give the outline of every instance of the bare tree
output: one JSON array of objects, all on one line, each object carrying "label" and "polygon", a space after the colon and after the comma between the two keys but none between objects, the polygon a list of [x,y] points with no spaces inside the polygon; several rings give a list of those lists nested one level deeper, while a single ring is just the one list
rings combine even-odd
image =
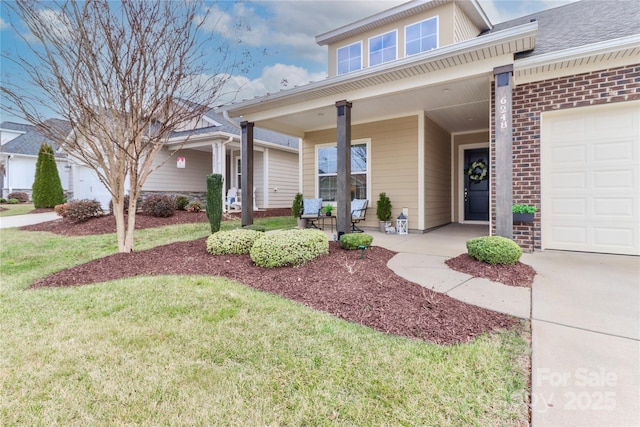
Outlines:
[{"label": "bare tree", "polygon": [[[28,31],[21,39],[28,47],[29,56],[3,53],[3,59],[19,66],[22,76],[14,75],[3,79],[0,91],[11,103],[3,108],[37,126],[46,136],[55,141],[72,157],[93,168],[111,194],[116,221],[119,252],[133,251],[136,204],[145,180],[153,170],[153,159],[174,130],[199,120],[219,95],[221,88],[233,73],[248,65],[250,58],[222,38],[215,38],[211,32],[206,38],[201,26],[205,19],[215,20],[200,1],[176,1],[122,0],[119,4],[108,0],[88,0],[80,3],[72,1],[48,2],[21,1],[8,5]],[[43,106],[68,122],[71,127],[44,125]],[[129,194],[128,216],[126,220],[124,202],[127,189]]]}]

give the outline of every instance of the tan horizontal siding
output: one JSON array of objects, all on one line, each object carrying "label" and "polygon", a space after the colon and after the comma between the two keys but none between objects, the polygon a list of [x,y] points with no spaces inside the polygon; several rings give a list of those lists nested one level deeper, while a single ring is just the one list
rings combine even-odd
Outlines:
[{"label": "tan horizontal siding", "polygon": [[[170,158],[168,150],[163,149],[156,154],[153,163],[154,167],[164,163],[160,168],[151,173],[147,179],[143,187],[143,191],[191,192],[206,191],[206,175],[211,173],[211,154],[205,152],[193,150],[180,150]],[[177,157],[185,157],[186,161],[186,166],[183,170],[176,167]]]},{"label": "tan horizontal siding", "polygon": [[294,153],[270,149],[269,152],[269,171],[268,175],[269,185],[268,191],[269,203],[269,208],[280,208],[291,207],[294,197],[298,190],[298,154]]},{"label": "tan horizontal siding", "polygon": [[451,216],[451,135],[425,116],[425,230],[449,223]]},{"label": "tan horizontal siding", "polygon": [[[414,216],[418,214],[418,183],[417,179],[418,169],[418,116],[412,116],[406,117],[356,125],[352,126],[352,140],[371,138],[371,143],[369,147],[371,162],[369,168],[371,187],[369,191],[370,197],[365,226],[377,227],[376,206],[378,197],[381,192],[385,192],[390,199],[393,207],[392,214],[394,218],[400,214],[403,207],[407,207]],[[315,178],[315,148],[316,144],[336,143],[336,129],[306,133],[303,144],[303,187],[305,197],[315,196],[316,187]]]}]

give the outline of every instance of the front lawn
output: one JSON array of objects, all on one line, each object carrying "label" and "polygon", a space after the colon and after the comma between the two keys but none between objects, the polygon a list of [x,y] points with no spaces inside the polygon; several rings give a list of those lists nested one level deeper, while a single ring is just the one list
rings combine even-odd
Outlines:
[{"label": "front lawn", "polygon": [[[115,252],[115,235],[72,237],[4,229],[0,249],[0,325],[0,425],[460,425],[527,425],[528,346],[522,329],[484,336],[467,344],[443,346],[387,335],[222,278],[197,276],[140,277],[72,288],[25,289],[35,278]],[[192,224],[136,231],[137,251],[177,240],[191,240],[208,235],[208,224]]]},{"label": "front lawn", "polygon": [[0,210],[0,217],[5,217],[19,215],[27,214],[35,209],[33,203],[24,203],[12,204],[4,203],[0,204],[0,208],[1,207],[7,210]]}]

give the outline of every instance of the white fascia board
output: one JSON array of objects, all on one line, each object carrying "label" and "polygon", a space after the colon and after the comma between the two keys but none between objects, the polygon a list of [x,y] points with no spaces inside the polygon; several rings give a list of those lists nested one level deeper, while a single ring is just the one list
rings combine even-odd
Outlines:
[{"label": "white fascia board", "polygon": [[245,108],[253,107],[262,104],[267,104],[272,101],[294,98],[299,95],[336,87],[366,78],[375,77],[387,73],[394,72],[414,66],[431,62],[444,60],[457,56],[461,56],[471,52],[496,46],[512,41],[529,37],[535,37],[538,27],[537,21],[526,24],[443,47],[424,53],[407,57],[372,67],[365,68],[356,72],[341,75],[276,93],[233,104],[218,107],[220,111],[226,111],[232,116],[237,117],[246,114]]},{"label": "white fascia board", "polygon": [[[167,142],[167,148],[174,150],[181,149],[187,149],[197,147],[205,146],[215,142],[214,140],[227,140],[230,138],[239,142],[240,140],[240,135],[228,133],[229,132],[216,132],[212,133],[209,133],[197,135],[189,138],[185,142],[185,138],[176,137],[171,139]],[[258,139],[254,139],[254,144],[259,146],[291,152],[298,152],[298,149]],[[180,145],[180,147],[175,147],[176,145]]]},{"label": "white fascia board", "polygon": [[568,49],[557,51],[530,57],[514,61],[514,71],[519,71],[532,68],[560,63],[608,53],[622,50],[638,48],[640,44],[640,34],[599,42]]}]

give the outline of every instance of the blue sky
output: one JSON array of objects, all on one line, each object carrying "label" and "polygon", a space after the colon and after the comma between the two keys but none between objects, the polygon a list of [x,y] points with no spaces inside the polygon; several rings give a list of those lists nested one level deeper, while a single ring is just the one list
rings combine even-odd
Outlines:
[{"label": "blue sky", "polygon": [[[276,92],[283,89],[282,82],[285,78],[289,87],[326,78],[327,60],[327,48],[315,45],[315,36],[405,2],[394,0],[299,0],[293,1],[271,0],[256,1],[236,2],[225,1],[214,7],[213,14],[216,18],[217,26],[206,22],[203,29],[234,40],[237,35],[233,31],[234,23],[239,21],[250,26],[251,30],[240,35],[244,47],[250,49],[257,63],[246,75],[234,75],[227,90],[238,91],[237,99],[253,98],[268,92]],[[572,0],[478,0],[493,24],[565,4]],[[0,16],[0,31],[1,48],[4,54],[20,48],[20,41],[12,26],[12,19],[3,0]],[[4,59],[0,65],[3,82],[11,70],[10,64]],[[0,120],[19,120],[0,110]]]}]

